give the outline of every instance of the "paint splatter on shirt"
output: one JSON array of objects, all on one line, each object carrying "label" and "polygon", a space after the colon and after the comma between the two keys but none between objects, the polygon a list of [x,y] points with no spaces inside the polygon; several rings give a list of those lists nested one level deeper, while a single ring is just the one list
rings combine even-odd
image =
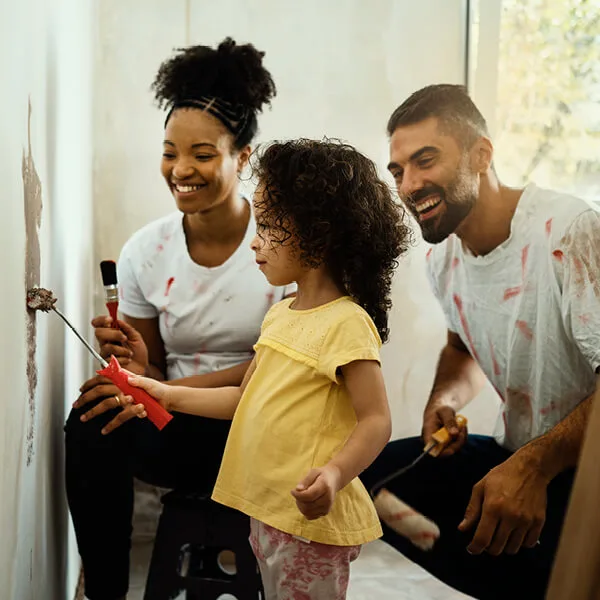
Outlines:
[{"label": "paint splatter on shirt", "polygon": [[530,185],[525,188],[513,218],[509,239],[485,256],[475,257],[465,249],[455,235],[432,248],[427,264],[432,287],[443,307],[449,329],[459,335],[502,399],[496,430],[498,441],[509,449],[515,449],[549,430],[594,390],[596,369],[600,368],[600,212],[590,203],[578,198]]}]

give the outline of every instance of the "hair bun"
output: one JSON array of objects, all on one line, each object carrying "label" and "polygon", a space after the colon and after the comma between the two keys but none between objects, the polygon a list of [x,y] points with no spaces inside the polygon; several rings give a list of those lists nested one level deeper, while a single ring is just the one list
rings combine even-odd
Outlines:
[{"label": "hair bun", "polygon": [[276,95],[276,88],[270,73],[266,70],[262,63],[264,52],[259,51],[251,44],[238,45],[232,38],[227,37],[214,49],[208,46],[197,45],[177,50],[177,54],[162,63],[152,86],[157,101],[160,107],[168,107],[181,101],[210,96],[235,104],[241,105],[256,113]]}]

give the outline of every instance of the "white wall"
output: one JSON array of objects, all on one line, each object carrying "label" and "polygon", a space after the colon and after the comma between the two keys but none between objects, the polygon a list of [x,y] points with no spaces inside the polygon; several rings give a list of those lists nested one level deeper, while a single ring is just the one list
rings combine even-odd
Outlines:
[{"label": "white wall", "polygon": [[[278,90],[272,109],[261,116],[259,141],[273,138],[330,136],[344,138],[372,157],[385,172],[388,151],[384,125],[394,108],[415,89],[433,82],[464,82],[466,17],[464,0],[379,0],[373,1],[273,0],[204,2],[147,0],[103,0],[99,9],[96,53],[94,129],[95,139],[95,161],[96,261],[117,256],[122,244],[140,226],[174,209],[173,201],[159,174],[163,116],[153,105],[149,88],[159,65],[175,47],[196,43],[215,45],[228,34],[239,42],[249,41],[266,52],[265,63],[272,73]],[[424,246],[421,242],[399,268],[395,282],[391,340],[384,351],[384,369],[394,415],[395,436],[418,433],[421,415],[445,333],[443,316],[429,289],[424,273]],[[490,404],[481,403],[469,411],[476,429],[489,430]],[[102,311],[100,285],[96,286],[96,306]]]},{"label": "white wall", "polygon": [[[91,96],[90,92],[91,4],[83,0],[57,0],[51,4],[41,0],[22,0],[3,10],[0,25],[0,74],[5,92],[0,98],[2,152],[2,183],[0,231],[3,261],[2,310],[0,314],[0,334],[2,341],[0,375],[5,387],[0,408],[0,593],[3,600],[27,600],[72,598],[78,565],[72,546],[69,551],[63,477],[63,426],[66,406],[72,402],[88,368],[88,359],[55,315],[38,314],[34,321],[37,329],[35,361],[39,381],[30,402],[26,369],[28,353],[26,328],[25,289],[32,283],[53,289],[62,308],[82,330],[89,331],[91,295],[89,285],[91,194]],[[33,222],[26,237],[26,215],[36,198],[42,202],[40,231]],[[39,238],[39,273],[25,266],[27,250],[35,250],[35,236]],[[27,163],[27,177],[22,174],[22,159]],[[28,137],[28,104],[31,108],[30,131]]]}]

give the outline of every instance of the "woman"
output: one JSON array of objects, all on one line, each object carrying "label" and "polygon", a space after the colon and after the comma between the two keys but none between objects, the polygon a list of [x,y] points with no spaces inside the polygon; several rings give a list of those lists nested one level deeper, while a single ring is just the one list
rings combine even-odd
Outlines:
[{"label": "woman", "polygon": [[[250,205],[238,192],[238,177],[250,157],[250,144],[257,131],[257,114],[276,92],[270,73],[262,66],[263,54],[250,45],[238,46],[228,38],[216,50],[203,46],[189,47],[161,65],[153,86],[159,106],[167,108],[161,170],[179,211],[139,229],[126,243],[119,258],[120,309],[125,318],[119,330],[109,328],[110,322],[103,316],[93,320],[104,356],[115,354],[127,369],[159,379],[201,387],[239,385],[251,359],[263,317],[271,305],[293,290],[270,286],[257,268],[249,245],[256,232]],[[124,405],[124,397],[106,380],[95,378],[85,384],[66,425],[66,482],[68,499],[83,565],[87,597],[91,600],[114,600],[127,594],[134,476],[155,485],[211,492],[217,474],[230,423],[180,414],[161,432],[145,419],[132,419],[142,407]]]}]

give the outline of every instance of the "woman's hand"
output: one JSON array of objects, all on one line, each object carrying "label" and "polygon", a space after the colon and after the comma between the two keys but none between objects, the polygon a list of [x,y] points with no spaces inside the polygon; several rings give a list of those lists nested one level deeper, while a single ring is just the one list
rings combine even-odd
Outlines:
[{"label": "woman's hand", "polygon": [[133,386],[144,390],[157,401],[165,410],[170,411],[171,409],[171,397],[174,392],[174,388],[173,387],[150,378],[138,376],[129,376],[128,383]]},{"label": "woman's hand", "polygon": [[95,406],[80,416],[81,421],[86,422],[110,410],[119,408],[123,409],[101,430],[103,434],[109,433],[134,417],[143,418],[147,416],[143,404],[134,405],[131,396],[124,396],[119,389],[107,378],[98,375],[83,384],[80,389],[81,394],[72,407],[78,409],[91,402],[101,400]]},{"label": "woman's hand", "polygon": [[121,320],[117,321],[119,329],[112,328],[112,318],[107,316],[98,316],[92,320],[92,324],[95,329],[95,335],[100,345],[100,353],[102,357],[108,360],[111,355],[115,356],[122,367],[135,374],[142,375],[146,373],[149,363],[148,350],[143,338],[137,330],[126,322]]}]

